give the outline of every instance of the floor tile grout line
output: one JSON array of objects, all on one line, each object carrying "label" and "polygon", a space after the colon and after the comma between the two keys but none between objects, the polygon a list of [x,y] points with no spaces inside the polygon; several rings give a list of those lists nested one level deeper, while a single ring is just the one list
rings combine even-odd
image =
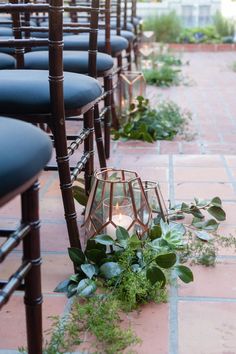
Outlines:
[{"label": "floor tile grout line", "polygon": [[[170,290],[169,307],[169,354],[178,354],[178,290],[176,286],[171,286]],[[169,198],[171,205],[173,205],[175,201],[174,180],[173,155],[169,155]]]},{"label": "floor tile grout line", "polygon": [[225,169],[228,176],[229,180],[233,187],[235,192],[236,192],[236,181],[226,160],[225,155],[220,155],[220,157],[223,163]]},{"label": "floor tile grout line", "polygon": [[236,303],[236,298],[228,298],[220,297],[196,296],[179,296],[178,300],[180,301],[193,302],[215,302],[219,303],[224,302],[229,303]]}]

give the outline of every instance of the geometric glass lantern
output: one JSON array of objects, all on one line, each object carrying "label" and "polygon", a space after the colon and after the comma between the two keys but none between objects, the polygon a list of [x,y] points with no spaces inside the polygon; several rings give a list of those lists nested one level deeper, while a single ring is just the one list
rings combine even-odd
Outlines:
[{"label": "geometric glass lantern", "polygon": [[153,214],[156,214],[155,217],[159,217],[164,221],[166,221],[168,217],[168,211],[166,207],[162,193],[159,185],[157,182],[149,181],[142,181],[143,188],[150,207],[152,211]]},{"label": "geometric glass lantern", "polygon": [[95,171],[93,183],[87,204],[85,214],[85,233],[87,239],[101,233],[103,234],[107,234],[115,239],[117,226],[120,226],[126,229],[129,233],[131,235],[136,233],[141,238],[147,231],[151,221],[151,212],[142,183],[136,172],[121,169],[105,168]]},{"label": "geometric glass lantern", "polygon": [[142,44],[143,43],[145,42],[145,43],[149,42],[150,43],[155,42],[155,32],[153,31],[143,31],[141,39]]},{"label": "geometric glass lantern", "polygon": [[131,72],[127,71],[129,72],[125,72],[120,75],[121,92],[120,96],[121,102],[120,101],[121,113],[123,115],[127,113],[129,109],[131,104],[136,102],[136,98],[139,96],[145,97],[146,93],[146,83],[143,75],[142,72]]}]

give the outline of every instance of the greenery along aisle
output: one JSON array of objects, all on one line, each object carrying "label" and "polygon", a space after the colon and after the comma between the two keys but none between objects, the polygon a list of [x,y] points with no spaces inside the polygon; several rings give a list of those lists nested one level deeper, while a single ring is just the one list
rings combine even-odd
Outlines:
[{"label": "greenery along aisle", "polygon": [[151,108],[148,100],[140,96],[136,99],[137,103],[131,105],[129,112],[127,112],[127,122],[122,125],[117,131],[113,129],[114,141],[121,138],[126,139],[133,139],[145,141],[152,143],[157,140],[171,140],[178,134],[184,134],[184,131],[188,123],[192,116],[190,112],[182,110],[177,104],[171,101],[163,101],[159,103],[157,109]]},{"label": "greenery along aisle", "polygon": [[[196,199],[190,204],[182,203],[172,207],[168,214],[168,219],[164,221],[158,216],[153,220],[153,224],[146,236],[141,239],[135,234],[130,236],[124,228],[117,227],[115,239],[106,234],[98,235],[88,241],[85,251],[73,248],[69,248],[69,256],[76,265],[77,273],[59,284],[55,291],[67,293],[68,297],[76,296],[71,313],[64,319],[56,321],[51,342],[47,343],[44,354],[66,353],[76,345],[83,342],[88,333],[92,334],[89,353],[122,353],[127,347],[140,342],[130,328],[125,328],[121,326],[122,311],[130,311],[145,303],[152,301],[159,302],[167,301],[168,284],[173,284],[177,277],[186,283],[193,282],[193,274],[190,268],[181,263],[192,261],[202,264],[211,265],[215,263],[215,244],[226,246],[236,246],[236,238],[227,239],[216,234],[219,222],[225,220],[225,215],[220,198],[216,197],[209,201]],[[186,214],[193,216],[191,223],[187,225],[180,221]],[[210,215],[212,219],[204,220],[206,212]],[[205,248],[206,244],[211,246]]]}]

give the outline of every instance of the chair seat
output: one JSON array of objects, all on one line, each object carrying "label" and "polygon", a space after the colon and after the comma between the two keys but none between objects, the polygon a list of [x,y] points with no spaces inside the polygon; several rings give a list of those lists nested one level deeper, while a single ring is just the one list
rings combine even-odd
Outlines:
[{"label": "chair seat", "polygon": [[[135,38],[135,36],[133,32],[125,30],[121,30],[120,35],[125,38],[128,42],[133,42]],[[116,35],[116,30],[112,29],[114,30],[111,30],[111,35],[114,36]],[[105,33],[105,30],[101,30],[100,29],[99,34],[104,33]]]},{"label": "chair seat", "polygon": [[[127,22],[126,25],[126,30],[131,31],[131,33],[134,29],[134,25],[130,22]],[[116,29],[117,27],[116,21],[115,20],[111,20],[111,29]],[[124,29],[124,25],[121,21],[121,29]]]},{"label": "chair seat", "polygon": [[50,160],[52,149],[52,143],[49,137],[39,129],[28,123],[9,118],[0,117],[0,195],[0,199],[6,198],[8,194],[14,195],[14,191],[15,191],[29,181],[36,177],[48,162]]},{"label": "chair seat", "polygon": [[[88,73],[88,51],[64,51],[63,55],[64,71],[84,74]],[[36,52],[25,53],[25,69],[29,69],[48,70],[48,51],[38,51]],[[106,54],[102,53],[97,53],[97,71],[101,74],[111,69],[114,65],[112,57]]]},{"label": "chair seat", "polygon": [[4,53],[0,53],[0,69],[14,69],[15,67],[15,59],[10,55]]},{"label": "chair seat", "polygon": [[133,17],[133,24],[136,26],[142,23],[143,21],[141,17]]},{"label": "chair seat", "polygon": [[12,28],[8,27],[1,27],[0,25],[0,36],[12,36],[13,34]]},{"label": "chair seat", "polygon": [[[85,51],[89,49],[89,37],[86,33],[81,35],[74,35],[66,36],[64,39],[64,50],[80,50]],[[127,49],[128,47],[128,41],[124,38],[120,36],[111,36],[111,44],[112,56],[115,56],[123,50]],[[105,52],[105,36],[103,35],[98,35],[98,51],[103,52]]]},{"label": "chair seat", "polygon": [[[48,76],[48,71],[40,70],[31,70],[29,75],[29,70],[15,70],[0,70],[0,114],[45,114],[50,112],[50,100]],[[96,100],[102,93],[102,89],[98,81],[88,76],[73,73],[64,73],[64,92],[65,110],[76,110]]]}]

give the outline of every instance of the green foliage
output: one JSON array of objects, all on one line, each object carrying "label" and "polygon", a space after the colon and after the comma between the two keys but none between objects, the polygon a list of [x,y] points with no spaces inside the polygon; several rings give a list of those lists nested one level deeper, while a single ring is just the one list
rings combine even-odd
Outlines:
[{"label": "green foliage", "polygon": [[235,61],[231,64],[231,68],[233,72],[236,72],[236,61]]},{"label": "green foliage", "polygon": [[[88,241],[85,252],[75,248],[69,248],[69,255],[76,265],[78,273],[72,276],[58,285],[55,291],[66,292],[68,297],[75,295],[84,299],[76,303],[70,316],[73,327],[76,323],[78,333],[90,332],[96,339],[95,347],[105,353],[120,353],[132,344],[137,343],[138,339],[130,330],[121,330],[120,325],[120,319],[119,314],[121,310],[129,311],[135,309],[140,305],[151,301],[162,302],[167,300],[167,287],[173,274],[185,283],[193,282],[194,278],[191,269],[182,263],[189,262],[202,264],[207,266],[215,264],[217,250],[216,243],[221,246],[236,246],[236,238],[231,239],[215,236],[220,221],[224,221],[226,217],[220,197],[216,197],[209,201],[194,198],[194,201],[188,204],[184,202],[172,207],[166,221],[156,217],[147,235],[141,239],[135,234],[131,236],[123,227],[117,227],[115,239],[106,234],[98,235]],[[192,222],[187,225],[173,221],[185,215],[192,215]],[[73,331],[68,324],[64,339],[56,337],[56,347],[63,347],[68,331]],[[211,219],[205,220],[206,212],[210,215]],[[73,334],[72,339],[65,347],[73,344]],[[94,293],[99,287],[99,294]],[[106,251],[108,246],[111,251]],[[46,353],[54,354],[54,351]]]},{"label": "green foliage", "polygon": [[233,20],[231,19],[224,18],[220,11],[217,11],[215,15],[213,17],[213,23],[216,30],[218,34],[222,37],[229,37],[229,36],[233,37],[234,33],[234,28],[235,24]]},{"label": "green foliage", "polygon": [[181,59],[172,54],[168,53],[166,54],[161,54],[157,56],[157,60],[169,66],[182,66],[183,64]]},{"label": "green foliage", "polygon": [[181,72],[179,69],[175,69],[168,65],[164,65],[159,69],[144,70],[143,72],[145,79],[148,84],[157,86],[162,87],[168,87],[179,84],[181,80],[179,73]]},{"label": "green foliage", "polygon": [[133,344],[139,343],[140,341],[133,333],[130,328],[124,329],[120,327],[121,320],[119,315],[120,305],[119,301],[112,296],[109,296],[104,299],[97,297],[93,297],[82,303],[78,301],[74,304],[72,312],[74,321],[76,321],[79,331],[83,333],[88,331],[95,336],[96,340],[93,347],[100,348],[99,352],[110,354],[122,353],[124,349]]},{"label": "green foliage", "polygon": [[206,26],[208,27],[187,28],[183,29],[178,38],[177,37],[177,42],[180,43],[219,43],[222,41],[220,36],[214,26]]},{"label": "green foliage", "polygon": [[176,39],[180,34],[182,27],[181,23],[181,19],[176,14],[173,10],[167,14],[156,16],[151,17],[144,21],[144,30],[147,31],[154,31],[155,33],[156,41],[159,42],[171,43],[176,41]]},{"label": "green foliage", "polygon": [[159,103],[157,109],[151,108],[148,100],[141,97],[137,97],[137,105],[132,105],[128,114],[128,122],[123,125],[118,131],[113,130],[114,140],[121,138],[147,141],[151,143],[157,140],[172,140],[179,132],[179,134],[183,133],[184,128],[187,124],[187,122],[191,117],[190,113],[182,110],[178,105],[171,101],[164,101]]}]

